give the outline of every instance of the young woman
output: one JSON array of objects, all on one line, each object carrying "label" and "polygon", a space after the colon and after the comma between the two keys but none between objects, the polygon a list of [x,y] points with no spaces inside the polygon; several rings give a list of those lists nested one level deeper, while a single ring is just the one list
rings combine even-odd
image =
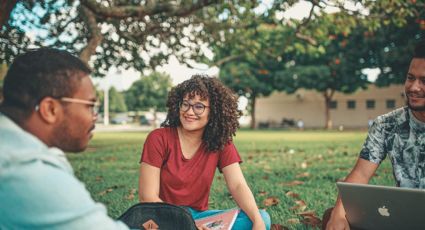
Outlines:
[{"label": "young woman", "polygon": [[167,101],[168,113],[162,127],[151,132],[146,139],[142,152],[139,183],[139,198],[141,202],[166,202],[176,205],[188,207],[194,219],[202,218],[223,211],[219,210],[208,210],[208,201],[211,185],[217,168],[223,173],[227,186],[233,198],[242,210],[236,219],[233,229],[270,229],[270,216],[263,210],[259,211],[252,193],[245,180],[240,167],[241,159],[232,141],[234,135],[239,125],[238,120],[240,112],[237,108],[237,99],[230,90],[223,85],[218,79],[200,75],[195,75],[190,79],[180,84],[171,90]]}]

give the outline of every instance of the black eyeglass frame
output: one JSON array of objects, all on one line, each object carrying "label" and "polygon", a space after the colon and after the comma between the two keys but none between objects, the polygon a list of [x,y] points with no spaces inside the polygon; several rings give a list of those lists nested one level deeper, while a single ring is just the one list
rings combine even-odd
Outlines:
[{"label": "black eyeglass frame", "polygon": [[[210,106],[207,106],[200,102],[195,102],[197,103],[192,104],[188,101],[187,100],[183,100],[183,101],[179,103],[179,107],[180,111],[185,112],[189,111],[192,107],[192,109],[196,116],[197,114],[198,116],[203,114],[204,113],[206,108],[210,108]],[[194,106],[197,106],[195,105],[202,106],[202,110],[201,112],[197,112]],[[188,105],[187,109],[183,110],[182,107],[184,103],[187,103]]]}]

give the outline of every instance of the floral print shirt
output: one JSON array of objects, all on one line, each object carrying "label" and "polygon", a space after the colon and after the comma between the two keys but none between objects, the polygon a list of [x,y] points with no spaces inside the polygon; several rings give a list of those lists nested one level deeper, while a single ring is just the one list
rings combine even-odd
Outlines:
[{"label": "floral print shirt", "polygon": [[408,107],[403,107],[381,116],[375,119],[369,130],[367,138],[360,153],[360,158],[379,164],[388,156],[391,161],[393,169],[393,173],[397,186],[401,187],[418,188],[425,188],[425,123],[416,119]]}]

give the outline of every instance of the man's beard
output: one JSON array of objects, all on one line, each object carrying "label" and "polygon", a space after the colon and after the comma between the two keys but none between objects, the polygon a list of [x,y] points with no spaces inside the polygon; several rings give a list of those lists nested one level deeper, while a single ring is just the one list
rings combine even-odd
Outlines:
[{"label": "man's beard", "polygon": [[406,103],[410,110],[411,109],[413,111],[421,112],[425,111],[425,103],[424,105],[414,106],[410,104],[409,96],[407,94],[406,97]]},{"label": "man's beard", "polygon": [[56,139],[56,147],[66,152],[79,152],[83,151],[86,147],[82,148],[80,145],[80,140],[77,138],[73,137],[72,133],[73,134],[69,120],[65,120],[53,131]]}]

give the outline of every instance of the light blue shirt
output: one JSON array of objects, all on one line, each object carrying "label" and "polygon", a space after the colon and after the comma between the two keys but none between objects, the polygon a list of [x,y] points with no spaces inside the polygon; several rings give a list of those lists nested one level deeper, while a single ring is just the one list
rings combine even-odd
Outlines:
[{"label": "light blue shirt", "polygon": [[108,217],[105,208],[102,204],[94,202],[84,185],[74,175],[73,170],[62,150],[55,148],[49,148],[36,137],[22,129],[6,116],[0,112],[0,229],[103,229],[129,229],[122,222],[116,221]]}]

